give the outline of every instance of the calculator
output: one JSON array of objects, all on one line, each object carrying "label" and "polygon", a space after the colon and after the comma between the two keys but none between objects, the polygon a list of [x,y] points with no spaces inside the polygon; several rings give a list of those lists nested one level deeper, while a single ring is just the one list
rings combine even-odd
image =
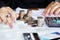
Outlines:
[{"label": "calculator", "polygon": [[45,22],[48,27],[60,27],[60,17],[45,17]]}]

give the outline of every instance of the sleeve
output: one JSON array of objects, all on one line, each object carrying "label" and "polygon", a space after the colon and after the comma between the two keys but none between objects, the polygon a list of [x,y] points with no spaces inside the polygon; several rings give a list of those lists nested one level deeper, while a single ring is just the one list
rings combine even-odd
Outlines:
[{"label": "sleeve", "polygon": [[0,8],[6,6],[7,4],[5,2],[1,1],[0,2]]},{"label": "sleeve", "polygon": [[44,2],[45,8],[53,1],[56,1],[54,0],[48,0]]},{"label": "sleeve", "polygon": [[13,8],[11,9],[16,9],[17,5],[16,7],[14,0],[1,0],[3,1],[0,0],[0,8],[5,6],[6,7],[7,6]]}]

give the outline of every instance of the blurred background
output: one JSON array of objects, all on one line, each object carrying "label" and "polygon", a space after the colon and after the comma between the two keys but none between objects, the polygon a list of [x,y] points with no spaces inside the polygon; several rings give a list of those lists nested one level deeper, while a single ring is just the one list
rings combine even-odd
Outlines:
[{"label": "blurred background", "polygon": [[60,2],[60,0],[56,0],[59,2]]}]

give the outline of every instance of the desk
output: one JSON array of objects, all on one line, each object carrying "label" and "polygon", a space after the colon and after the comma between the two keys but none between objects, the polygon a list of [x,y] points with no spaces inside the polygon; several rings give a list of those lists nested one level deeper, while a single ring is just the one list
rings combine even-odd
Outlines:
[{"label": "desk", "polygon": [[[9,29],[9,28],[3,28],[3,29],[1,29],[2,26],[0,26],[0,40],[8,40],[9,39],[9,40],[24,40],[23,33],[38,33],[40,38],[40,37],[46,34],[49,34],[53,32],[60,32],[60,28],[49,28],[49,27],[31,27],[32,26],[24,25],[20,20],[20,25],[17,26],[18,23],[17,24],[16,23],[13,29]],[[7,27],[4,25],[4,27]],[[19,22],[19,21],[18,21]],[[21,23],[22,23],[22,24]],[[34,40],[34,39],[33,39]]]},{"label": "desk", "polygon": [[0,33],[0,40],[9,40],[7,39],[12,40],[24,40],[23,35],[23,33],[38,33],[39,34],[39,38],[40,37],[45,34],[49,34],[53,32],[57,32],[55,31],[60,32],[59,30],[60,30],[59,28],[54,29],[56,28],[42,28],[34,27],[36,28],[28,27],[22,27],[18,29],[8,29],[2,30],[1,28]]},{"label": "desk", "polygon": [[[7,26],[0,24],[0,40],[24,40],[23,35],[22,35],[23,33],[38,33],[40,37],[45,34],[49,34],[53,32],[60,32],[60,28],[50,28],[45,25],[43,27],[32,27],[27,25],[24,25],[24,23],[20,21],[21,22],[14,25],[14,28],[13,29],[9,29],[9,27]],[[41,16],[41,14],[44,11],[44,9],[39,9],[39,11],[38,10],[32,10],[32,16],[33,18],[37,19],[37,16]],[[16,9],[16,11],[15,11],[17,13],[19,12],[19,10],[21,10],[21,9]],[[4,26],[4,27],[8,27],[8,28],[3,28],[2,30],[1,27]],[[26,13],[27,9],[22,9],[22,10],[25,10],[25,13]],[[17,24],[19,24],[18,26]],[[35,40],[33,39],[33,40]],[[17,11],[17,12],[16,11]],[[37,14],[38,13],[38,14]]]}]

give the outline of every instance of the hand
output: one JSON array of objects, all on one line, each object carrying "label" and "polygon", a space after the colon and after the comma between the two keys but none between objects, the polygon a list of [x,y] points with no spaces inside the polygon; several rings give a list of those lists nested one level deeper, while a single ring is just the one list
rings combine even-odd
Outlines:
[{"label": "hand", "polygon": [[49,16],[50,14],[50,17],[53,13],[55,16],[60,16],[60,3],[56,2],[53,2],[49,4],[43,13],[44,16]]},{"label": "hand", "polygon": [[14,25],[12,25],[14,21],[15,21],[17,17],[14,12],[10,7],[2,7],[0,10],[0,23],[3,22],[6,24],[9,24],[11,28],[12,26]]}]

